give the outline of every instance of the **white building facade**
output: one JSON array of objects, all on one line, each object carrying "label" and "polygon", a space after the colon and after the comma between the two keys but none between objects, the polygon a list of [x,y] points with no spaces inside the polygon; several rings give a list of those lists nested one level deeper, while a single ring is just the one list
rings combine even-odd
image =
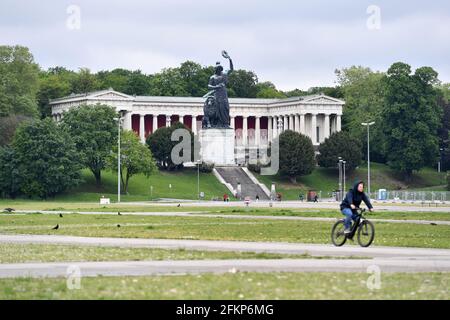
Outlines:
[{"label": "white building facade", "polygon": [[[341,118],[344,101],[321,94],[283,99],[235,98],[229,98],[230,108],[230,125],[235,131],[236,145],[251,146],[257,146],[270,142],[284,130],[292,130],[309,136],[316,147],[333,133],[341,130]],[[198,97],[133,96],[127,95],[110,89],[86,94],[72,95],[62,98],[51,100],[52,115],[55,121],[60,121],[68,109],[85,104],[91,105],[104,104],[114,107],[125,114],[123,126],[125,130],[133,130],[138,134],[142,142],[158,128],[170,125],[175,122],[181,122],[197,134],[201,128],[204,98]]]}]

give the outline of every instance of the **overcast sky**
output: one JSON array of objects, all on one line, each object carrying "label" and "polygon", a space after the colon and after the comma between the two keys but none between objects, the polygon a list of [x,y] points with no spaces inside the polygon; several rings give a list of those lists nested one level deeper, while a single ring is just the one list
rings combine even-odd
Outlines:
[{"label": "overcast sky", "polygon": [[[435,68],[443,82],[450,82],[450,4],[449,0],[375,1],[356,0],[351,1],[237,0],[218,1],[194,0],[169,0],[159,1],[116,0],[100,1],[0,0],[0,44],[12,45],[17,44],[28,46],[41,67],[63,66],[75,70],[81,67],[86,67],[94,71],[118,68],[139,69],[146,73],[155,73],[166,67],[174,67],[189,59],[204,65],[212,65],[218,60],[224,60],[219,56],[222,48],[228,51],[236,67],[255,71],[261,81],[272,81],[279,89],[288,90],[296,88],[306,89],[312,86],[333,85],[335,80],[334,69],[355,65],[367,66],[375,70],[385,71],[394,61],[405,61],[415,68],[426,65]],[[76,11],[68,10],[74,4],[80,11],[79,30]],[[381,21],[373,8],[373,4],[379,8]]]}]

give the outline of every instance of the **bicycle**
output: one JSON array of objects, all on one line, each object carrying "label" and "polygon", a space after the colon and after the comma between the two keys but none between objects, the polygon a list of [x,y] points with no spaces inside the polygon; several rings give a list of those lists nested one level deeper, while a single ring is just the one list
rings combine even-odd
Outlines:
[{"label": "bicycle", "polygon": [[332,228],[331,237],[332,243],[336,246],[343,246],[348,239],[352,240],[356,233],[358,242],[361,247],[366,247],[370,246],[374,239],[375,233],[375,229],[373,223],[366,219],[364,215],[365,209],[357,208],[357,217],[352,226],[350,233],[346,234],[344,232],[345,227],[344,223],[345,219],[340,219],[334,224]]}]

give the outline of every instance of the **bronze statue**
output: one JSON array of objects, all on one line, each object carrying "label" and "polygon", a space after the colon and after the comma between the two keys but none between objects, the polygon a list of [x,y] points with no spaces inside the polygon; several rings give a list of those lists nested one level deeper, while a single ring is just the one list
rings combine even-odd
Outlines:
[{"label": "bronze statue", "polygon": [[226,85],[228,81],[228,75],[234,70],[232,61],[227,52],[223,49],[222,54],[224,58],[229,60],[230,69],[223,73],[223,68],[218,61],[215,67],[215,74],[210,77],[208,87],[211,90],[203,97],[206,98],[204,105],[204,115],[202,123],[202,128],[230,128],[229,105]]}]

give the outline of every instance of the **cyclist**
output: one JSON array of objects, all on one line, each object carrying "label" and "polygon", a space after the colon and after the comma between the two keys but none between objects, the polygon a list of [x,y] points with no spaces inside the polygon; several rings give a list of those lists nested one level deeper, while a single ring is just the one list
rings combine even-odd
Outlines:
[{"label": "cyclist", "polygon": [[350,189],[341,203],[340,207],[342,214],[345,215],[345,223],[344,221],[345,228],[344,233],[347,234],[351,232],[351,226],[352,220],[356,221],[357,215],[356,210],[360,205],[363,200],[364,202],[371,212],[373,211],[373,207],[368,197],[364,192],[364,181],[358,181],[351,190]]}]

